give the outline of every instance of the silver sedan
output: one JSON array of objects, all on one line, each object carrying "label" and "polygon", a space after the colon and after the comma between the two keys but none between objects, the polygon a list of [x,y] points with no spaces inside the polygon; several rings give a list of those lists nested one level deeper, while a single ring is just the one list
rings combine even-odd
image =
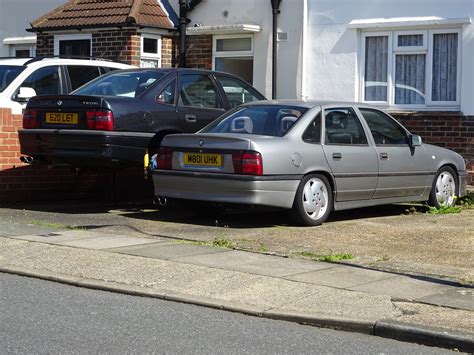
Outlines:
[{"label": "silver sedan", "polygon": [[464,159],[456,153],[447,149],[423,143],[420,137],[412,134],[393,118],[377,108],[357,103],[283,100],[279,101],[261,101],[237,107],[195,134],[177,134],[165,136],[152,170],[156,200],[163,202],[170,198],[226,203],[263,205],[290,209],[297,222],[304,225],[319,225],[325,221],[331,211],[410,201],[426,201],[434,207],[454,205],[457,197],[465,194],[467,175]]}]

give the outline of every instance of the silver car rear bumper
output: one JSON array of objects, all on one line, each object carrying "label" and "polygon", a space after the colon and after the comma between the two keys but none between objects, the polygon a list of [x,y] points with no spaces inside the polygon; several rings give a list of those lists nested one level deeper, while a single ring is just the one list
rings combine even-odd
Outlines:
[{"label": "silver car rear bumper", "polygon": [[258,177],[237,175],[208,173],[193,173],[159,170],[153,170],[154,193],[156,197],[163,197],[195,200],[224,203],[228,203],[262,205],[285,208],[292,208],[294,199],[301,177],[297,176]]}]

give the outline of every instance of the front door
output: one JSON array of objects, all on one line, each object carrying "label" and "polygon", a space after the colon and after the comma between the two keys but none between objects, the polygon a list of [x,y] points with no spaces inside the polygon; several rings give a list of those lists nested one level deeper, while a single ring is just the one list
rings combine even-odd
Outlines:
[{"label": "front door", "polygon": [[325,125],[324,143],[323,147],[326,159],[330,167],[335,178],[336,188],[336,202],[347,201],[366,200],[371,198],[375,191],[377,182],[378,168],[377,156],[374,148],[368,144],[367,137],[362,125],[353,108],[349,107],[324,109]]},{"label": "front door", "polygon": [[178,115],[181,123],[186,133],[192,133],[197,131],[221,115],[225,112],[222,100],[218,93],[217,88],[207,74],[181,74],[179,78],[179,88]]},{"label": "front door", "polygon": [[397,122],[392,118],[381,111],[375,109],[363,108],[358,108],[367,123],[373,136],[379,162],[379,178],[374,198],[385,198],[411,196],[420,196],[430,184],[429,160],[428,160],[423,146],[410,147],[409,142],[409,133]]}]

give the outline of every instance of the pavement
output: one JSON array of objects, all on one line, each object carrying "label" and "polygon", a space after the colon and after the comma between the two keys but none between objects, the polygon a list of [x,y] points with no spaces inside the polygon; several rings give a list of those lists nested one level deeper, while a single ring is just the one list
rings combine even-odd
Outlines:
[{"label": "pavement", "polygon": [[74,229],[37,232],[25,228],[22,233],[11,233],[0,237],[0,272],[35,277],[77,286],[188,303],[251,315],[368,334],[467,352],[474,352],[474,288],[453,282],[367,269],[360,267],[277,256],[212,246],[208,243],[174,240],[166,237],[130,235],[100,232],[84,229]]}]

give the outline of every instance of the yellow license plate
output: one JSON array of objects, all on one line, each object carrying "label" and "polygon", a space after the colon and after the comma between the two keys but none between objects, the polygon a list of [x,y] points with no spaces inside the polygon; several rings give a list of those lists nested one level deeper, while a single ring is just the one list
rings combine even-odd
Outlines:
[{"label": "yellow license plate", "polygon": [[222,154],[198,153],[184,153],[184,165],[193,166],[217,167],[222,167]]},{"label": "yellow license plate", "polygon": [[78,114],[76,113],[66,113],[60,112],[62,113],[46,113],[46,120],[45,118],[46,123],[63,124],[77,124],[78,122]]}]

